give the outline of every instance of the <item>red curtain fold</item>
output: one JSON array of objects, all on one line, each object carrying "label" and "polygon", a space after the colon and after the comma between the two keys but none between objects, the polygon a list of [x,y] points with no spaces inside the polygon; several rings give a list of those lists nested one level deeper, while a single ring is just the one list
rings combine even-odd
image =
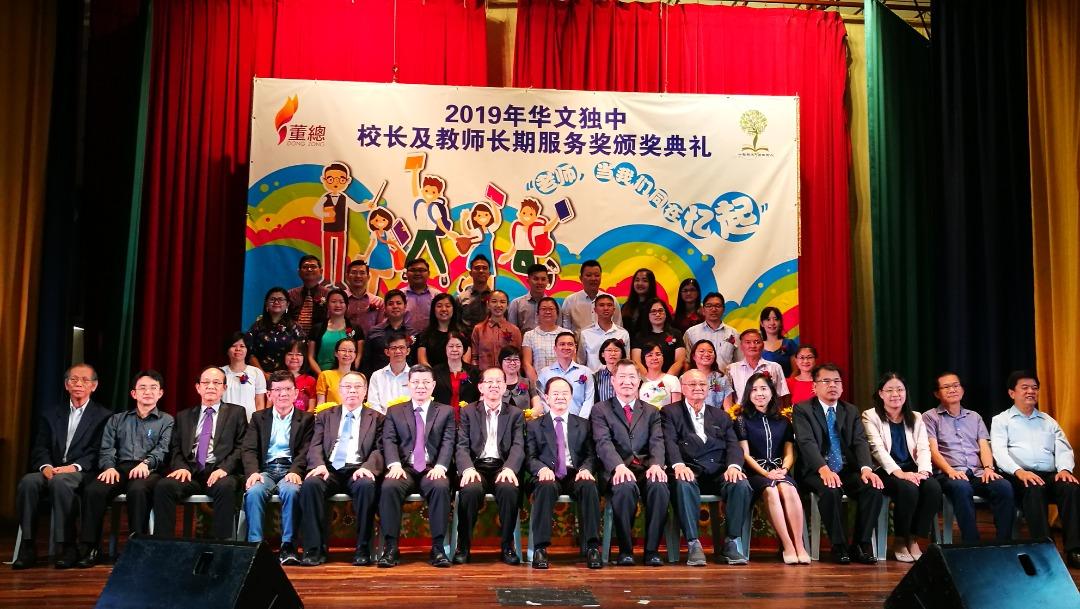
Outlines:
[{"label": "red curtain fold", "polygon": [[802,342],[816,345],[822,357],[850,371],[850,264],[851,260],[848,179],[850,156],[849,122],[845,100],[847,65],[844,26],[837,12],[651,3],[597,2],[593,0],[519,0],[514,85],[520,87],[686,93],[777,95],[800,96],[800,173],[801,255],[799,263],[800,331]]},{"label": "red curtain fold", "polygon": [[140,273],[137,363],[161,370],[174,389],[166,393],[164,407],[171,412],[195,399],[188,383],[194,381],[202,365],[225,363],[223,340],[239,327],[243,271],[247,176],[252,80],[253,76],[387,82],[396,79],[400,82],[435,84],[482,85],[486,83],[486,33],[484,5],[474,0],[397,0],[383,0],[160,0],[154,3],[151,84]]}]

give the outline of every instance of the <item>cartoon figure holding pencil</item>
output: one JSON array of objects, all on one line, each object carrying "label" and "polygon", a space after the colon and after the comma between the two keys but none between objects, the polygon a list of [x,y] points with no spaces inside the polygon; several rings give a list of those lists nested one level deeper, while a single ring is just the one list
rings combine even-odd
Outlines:
[{"label": "cartoon figure holding pencil", "polygon": [[418,197],[413,203],[413,212],[416,223],[412,244],[406,257],[410,260],[420,257],[426,248],[439,274],[439,284],[444,288],[449,287],[448,265],[441,248],[441,238],[456,239],[459,235],[453,232],[448,202],[444,195],[446,187],[445,179],[435,175],[421,175],[426,159],[426,154],[409,154],[406,160],[406,170],[414,174],[411,183],[413,196]]}]

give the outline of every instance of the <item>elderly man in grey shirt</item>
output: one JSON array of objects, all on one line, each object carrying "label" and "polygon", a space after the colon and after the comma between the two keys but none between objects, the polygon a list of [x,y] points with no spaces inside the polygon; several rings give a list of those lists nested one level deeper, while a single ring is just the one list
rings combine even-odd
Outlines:
[{"label": "elderly man in grey shirt", "polygon": [[125,493],[130,533],[147,534],[154,487],[160,479],[160,470],[167,455],[174,424],[173,416],[157,410],[157,404],[163,395],[163,377],[155,370],[145,370],[137,373],[132,384],[131,396],[136,400],[136,408],[110,416],[104,428],[98,460],[101,473],[85,488],[80,544],[80,557],[76,567],[87,568],[94,566],[101,559],[99,546],[104,515],[110,502],[119,494]]}]

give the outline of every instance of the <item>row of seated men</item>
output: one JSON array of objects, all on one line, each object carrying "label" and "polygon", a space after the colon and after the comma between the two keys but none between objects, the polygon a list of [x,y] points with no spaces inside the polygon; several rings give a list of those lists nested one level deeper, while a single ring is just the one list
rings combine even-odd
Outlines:
[{"label": "row of seated men", "polygon": [[[294,408],[296,389],[291,373],[276,373],[270,378],[272,408],[256,412],[248,425],[242,407],[220,403],[226,380],[219,367],[205,368],[196,386],[202,405],[170,416],[155,409],[164,385],[156,371],[141,372],[134,381],[135,409],[115,415],[88,400],[95,383],[93,368],[75,365],[65,379],[72,400],[69,411],[42,423],[34,450],[35,470],[19,481],[18,506],[24,541],[12,567],[26,568],[35,564],[34,515],[41,495],[51,495],[54,533],[62,547],[56,567],[90,567],[98,562],[103,513],[112,497],[127,492],[131,532],[145,535],[151,505],[158,535],[173,536],[177,503],[192,494],[208,494],[213,500],[212,534],[220,538],[233,538],[238,496],[243,485],[249,542],[262,540],[262,512],[273,491],[282,498],[282,564],[318,565],[326,560],[326,497],[344,490],[351,496],[358,529],[354,565],[396,566],[403,501],[417,491],[428,505],[432,538],[431,565],[442,567],[469,562],[472,531],[485,493],[493,493],[499,510],[503,561],[520,563],[513,541],[526,471],[532,496],[533,567],[547,569],[553,504],[559,494],[571,494],[579,505],[588,567],[602,567],[598,545],[599,496],[609,495],[618,544],[617,565],[634,565],[631,528],[639,499],[645,503],[644,564],[660,567],[659,545],[671,496],[689,549],[688,565],[705,565],[696,518],[701,492],[719,495],[725,501],[728,536],[717,552],[720,561],[740,565],[748,560],[737,536],[750,515],[752,492],[743,470],[744,452],[723,410],[704,407],[705,381],[700,371],[687,371],[685,400],[660,410],[637,399],[640,378],[633,362],[622,360],[613,379],[616,396],[595,406],[588,420],[569,413],[572,383],[555,377],[546,385],[549,412],[526,425],[522,411],[502,401],[505,380],[501,368],[484,370],[481,399],[461,409],[458,421],[451,407],[431,400],[434,378],[430,368],[419,364],[409,370],[410,401],[381,412],[362,406],[367,382],[360,372],[342,378],[342,404],[313,415]],[[869,542],[884,486],[874,469],[857,407],[841,400],[840,370],[827,363],[814,370],[815,397],[796,405],[793,418],[801,466],[800,485],[817,494],[836,562],[875,562]],[[1054,420],[1036,410],[1038,383],[1032,372],[1010,378],[1014,407],[1002,414],[1012,482],[1019,489],[1034,537],[1046,533],[1046,501],[1058,502],[1069,563],[1078,563],[1076,497],[1071,448]],[[459,490],[459,542],[453,558],[443,550],[453,488]],[[839,509],[843,492],[852,497],[857,509],[853,543],[849,544]],[[79,546],[75,544],[71,508],[81,494],[83,506]],[[383,552],[373,558],[371,538],[375,513],[380,517]]]}]

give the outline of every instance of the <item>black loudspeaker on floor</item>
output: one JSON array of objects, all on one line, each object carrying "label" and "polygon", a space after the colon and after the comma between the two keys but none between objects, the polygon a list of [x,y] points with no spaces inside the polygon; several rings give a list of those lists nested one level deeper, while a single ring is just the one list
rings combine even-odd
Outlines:
[{"label": "black loudspeaker on floor", "polygon": [[142,537],[130,539],[108,579],[95,607],[102,609],[148,609],[181,607],[207,609],[300,609],[303,604],[278,561],[265,543],[216,542]]},{"label": "black loudspeaker on floor", "polygon": [[885,602],[886,609],[1080,609],[1080,594],[1054,544],[1046,541],[944,546],[932,545],[900,582]]}]

